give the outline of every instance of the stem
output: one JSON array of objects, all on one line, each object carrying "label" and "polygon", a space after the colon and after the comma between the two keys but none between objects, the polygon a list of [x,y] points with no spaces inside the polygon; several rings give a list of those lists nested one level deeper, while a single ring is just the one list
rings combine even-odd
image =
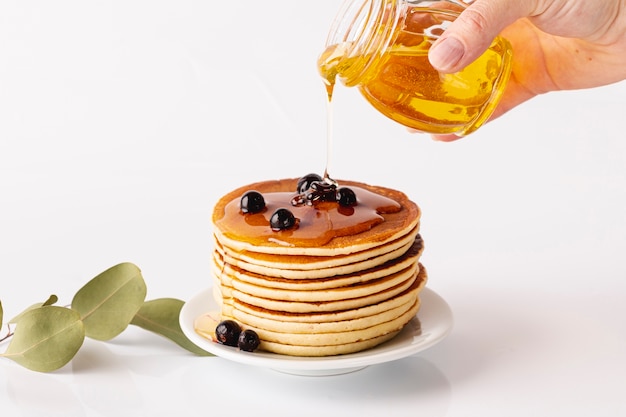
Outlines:
[{"label": "stem", "polygon": [[7,333],[4,336],[0,338],[0,343],[3,342],[8,339],[14,335],[14,333],[15,332],[11,331],[11,328],[9,324],[6,325],[7,329]]}]

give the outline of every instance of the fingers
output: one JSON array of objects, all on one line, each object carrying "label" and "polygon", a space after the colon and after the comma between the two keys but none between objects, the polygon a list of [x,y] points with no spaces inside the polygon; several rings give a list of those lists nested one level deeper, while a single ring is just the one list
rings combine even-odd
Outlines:
[{"label": "fingers", "polygon": [[441,37],[432,46],[429,53],[429,59],[432,65],[438,70],[445,73],[457,72],[479,57],[489,46],[495,37],[507,26],[522,17],[530,15],[533,10],[534,1],[504,0],[476,0],[449,26]]},{"label": "fingers", "polygon": [[444,135],[440,134],[434,134],[436,135],[431,135],[431,138],[436,141],[443,142],[452,142],[462,138],[464,136],[460,136],[452,134],[448,134]]}]

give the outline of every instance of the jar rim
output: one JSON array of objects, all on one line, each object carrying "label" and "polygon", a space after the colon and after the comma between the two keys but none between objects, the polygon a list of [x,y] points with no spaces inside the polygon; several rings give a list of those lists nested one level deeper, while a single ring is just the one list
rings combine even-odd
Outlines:
[{"label": "jar rim", "polygon": [[358,65],[351,67],[349,71],[341,75],[342,80],[347,86],[356,84],[360,78],[378,58],[390,44],[401,14],[403,0],[345,0],[335,18],[329,32],[326,43],[326,47],[337,45],[350,45],[346,49],[342,59],[349,59],[358,56],[370,58],[360,60]]}]

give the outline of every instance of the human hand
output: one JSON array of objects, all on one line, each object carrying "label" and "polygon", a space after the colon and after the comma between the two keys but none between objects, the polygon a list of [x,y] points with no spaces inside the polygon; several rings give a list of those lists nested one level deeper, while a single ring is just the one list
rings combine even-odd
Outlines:
[{"label": "human hand", "polygon": [[[609,84],[626,79],[626,0],[476,0],[449,27],[431,48],[429,58],[432,65],[444,74],[459,71],[474,60],[486,50],[496,35],[501,34],[511,42],[514,54],[511,77],[503,96],[491,119],[497,118],[512,108],[537,95],[552,91],[590,88]],[[445,141],[457,140],[459,135],[433,135],[434,139]]]}]

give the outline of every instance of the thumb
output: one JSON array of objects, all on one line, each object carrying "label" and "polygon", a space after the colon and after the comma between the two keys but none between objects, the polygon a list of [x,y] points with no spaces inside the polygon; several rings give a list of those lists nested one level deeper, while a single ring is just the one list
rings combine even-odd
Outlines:
[{"label": "thumb", "polygon": [[448,73],[459,71],[479,57],[490,45],[494,38],[507,26],[519,18],[527,16],[532,12],[531,1],[507,0],[478,0],[461,13],[459,17],[449,26],[438,40],[434,43],[429,52],[429,58],[431,65],[441,72]]}]

